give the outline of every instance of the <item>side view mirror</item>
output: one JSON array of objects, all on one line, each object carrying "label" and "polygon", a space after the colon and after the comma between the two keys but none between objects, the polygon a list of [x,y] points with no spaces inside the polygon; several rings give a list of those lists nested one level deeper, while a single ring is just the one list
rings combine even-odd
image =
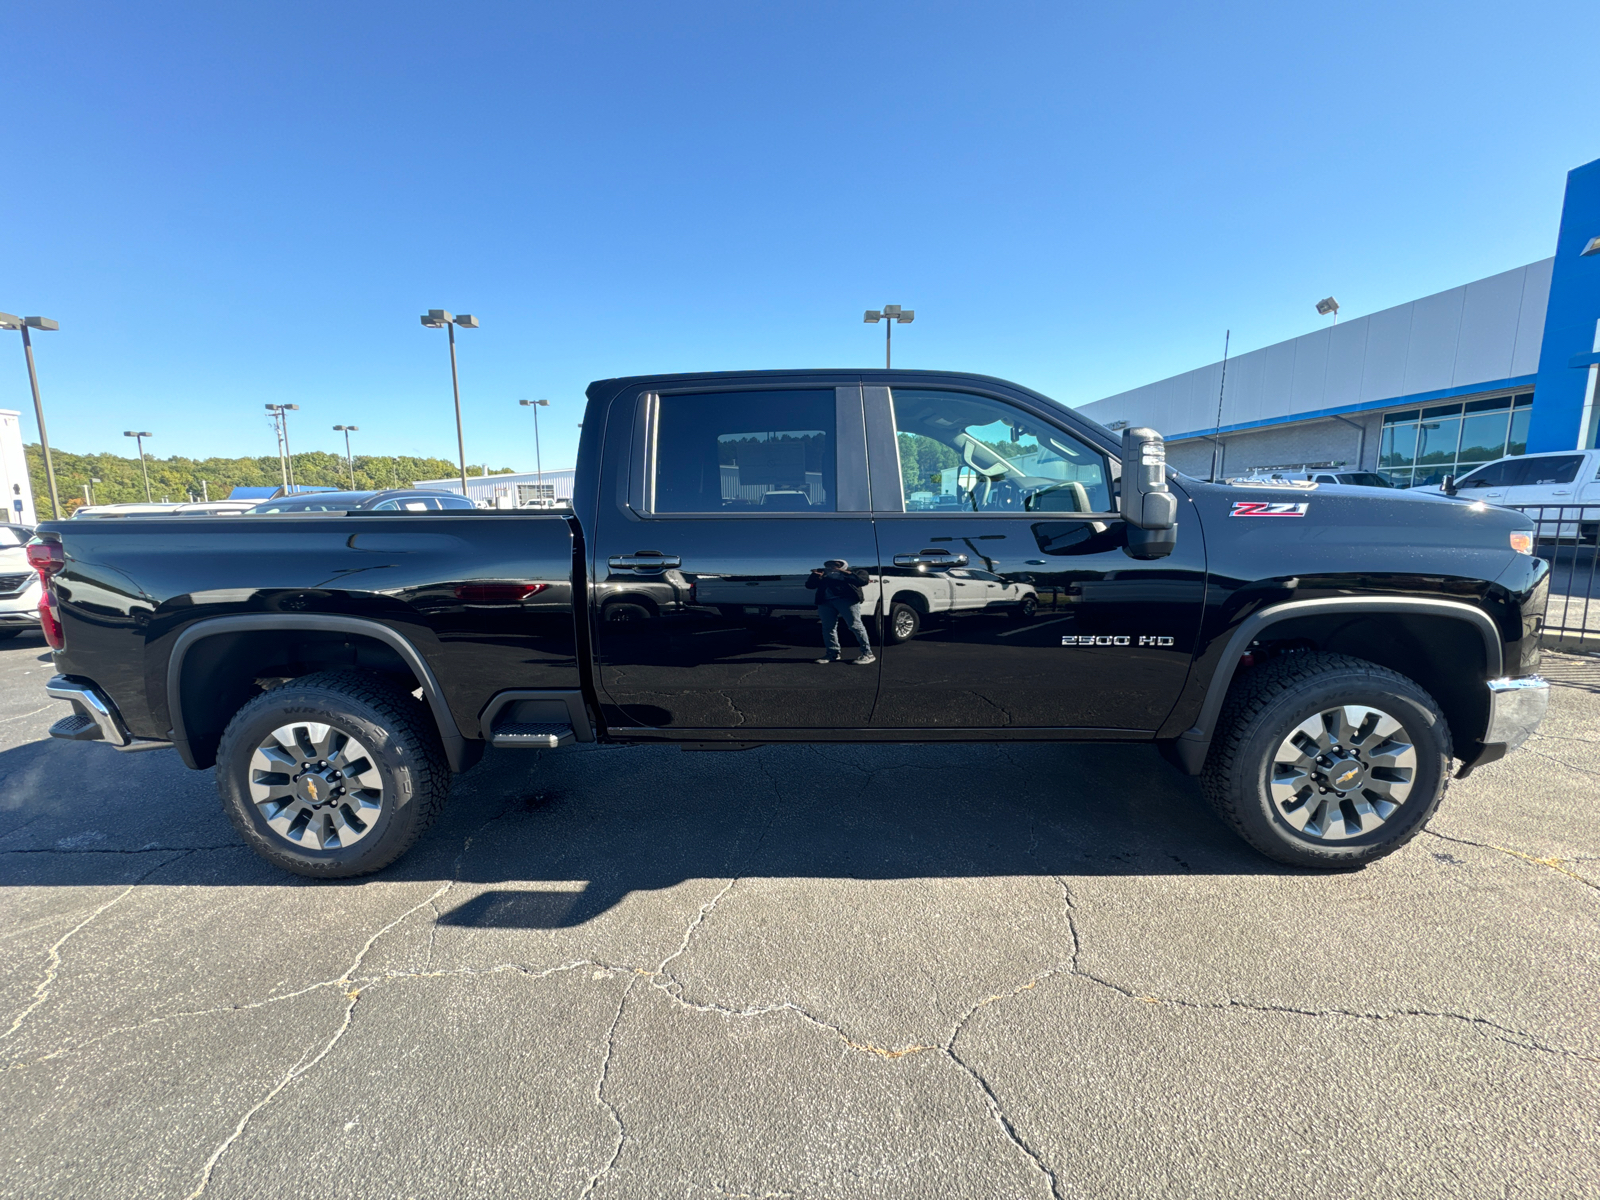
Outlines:
[{"label": "side view mirror", "polygon": [[1441,489],[1444,494],[1450,496],[1455,496],[1458,491],[1456,484],[1456,477],[1453,475],[1445,475],[1441,483]]},{"label": "side view mirror", "polygon": [[1177,520],[1177,498],[1167,485],[1164,441],[1159,433],[1148,427],[1124,429],[1122,436],[1122,469],[1121,512],[1127,527],[1126,553],[1137,559],[1154,559],[1170,555],[1175,547]]}]

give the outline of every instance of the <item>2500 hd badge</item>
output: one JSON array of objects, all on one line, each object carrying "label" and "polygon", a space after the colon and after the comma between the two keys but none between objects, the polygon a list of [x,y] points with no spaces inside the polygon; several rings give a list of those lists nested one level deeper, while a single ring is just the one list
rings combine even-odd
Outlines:
[{"label": "2500 hd badge", "polygon": [[[1061,642],[1063,646],[1087,647],[1092,646],[1111,646],[1124,647],[1133,644],[1130,635],[1068,635],[1062,637]],[[1174,645],[1174,638],[1170,636],[1153,636],[1139,635],[1137,645],[1142,646],[1170,647]]]}]

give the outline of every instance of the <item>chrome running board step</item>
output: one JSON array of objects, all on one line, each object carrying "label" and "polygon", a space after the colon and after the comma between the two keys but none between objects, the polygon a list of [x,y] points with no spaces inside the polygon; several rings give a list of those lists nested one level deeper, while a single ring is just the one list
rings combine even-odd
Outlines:
[{"label": "chrome running board step", "polygon": [[492,730],[489,741],[492,746],[506,748],[544,748],[551,749],[571,743],[576,739],[571,723],[499,721]]}]

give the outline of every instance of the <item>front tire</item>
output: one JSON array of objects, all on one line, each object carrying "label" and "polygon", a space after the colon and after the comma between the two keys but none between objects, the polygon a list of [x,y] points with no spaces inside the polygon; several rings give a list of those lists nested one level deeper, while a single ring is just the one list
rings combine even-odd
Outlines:
[{"label": "front tire", "polygon": [[264,859],[294,874],[320,878],[347,878],[381,870],[403,855],[443,809],[450,779],[437,729],[424,703],[377,676],[358,671],[332,670],[305,676],[260,695],[242,707],[229,722],[219,745],[216,772],[224,810],[245,841]]},{"label": "front tire", "polygon": [[1253,669],[1235,683],[1223,708],[1203,773],[1202,788],[1209,805],[1250,845],[1274,860],[1296,866],[1326,869],[1356,868],[1394,852],[1417,835],[1435,811],[1447,787],[1452,751],[1449,729],[1434,699],[1413,681],[1393,671],[1346,655],[1315,652],[1290,654]]}]

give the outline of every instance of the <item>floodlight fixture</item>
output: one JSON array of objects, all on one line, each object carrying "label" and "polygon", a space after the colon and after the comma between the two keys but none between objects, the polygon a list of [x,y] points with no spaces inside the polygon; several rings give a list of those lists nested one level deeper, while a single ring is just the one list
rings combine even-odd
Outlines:
[{"label": "floodlight fixture", "polygon": [[886,370],[891,366],[892,340],[892,329],[895,323],[903,324],[912,322],[916,316],[914,310],[904,309],[899,305],[884,305],[882,310],[866,310],[864,314],[864,323],[873,323],[886,322]]},{"label": "floodlight fixture", "polygon": [[35,316],[28,316],[23,318],[25,327],[47,331],[59,331],[59,322],[52,319]]},{"label": "floodlight fixture", "polygon": [[24,326],[24,318],[6,313],[0,313],[0,329],[11,330],[21,330]]},{"label": "floodlight fixture", "polygon": [[1580,256],[1592,256],[1600,254],[1600,236],[1591,238],[1581,252],[1580,250]]},{"label": "floodlight fixture", "polygon": [[1330,296],[1317,302],[1316,310],[1319,315],[1333,315],[1336,321],[1340,306],[1335,297]]}]

